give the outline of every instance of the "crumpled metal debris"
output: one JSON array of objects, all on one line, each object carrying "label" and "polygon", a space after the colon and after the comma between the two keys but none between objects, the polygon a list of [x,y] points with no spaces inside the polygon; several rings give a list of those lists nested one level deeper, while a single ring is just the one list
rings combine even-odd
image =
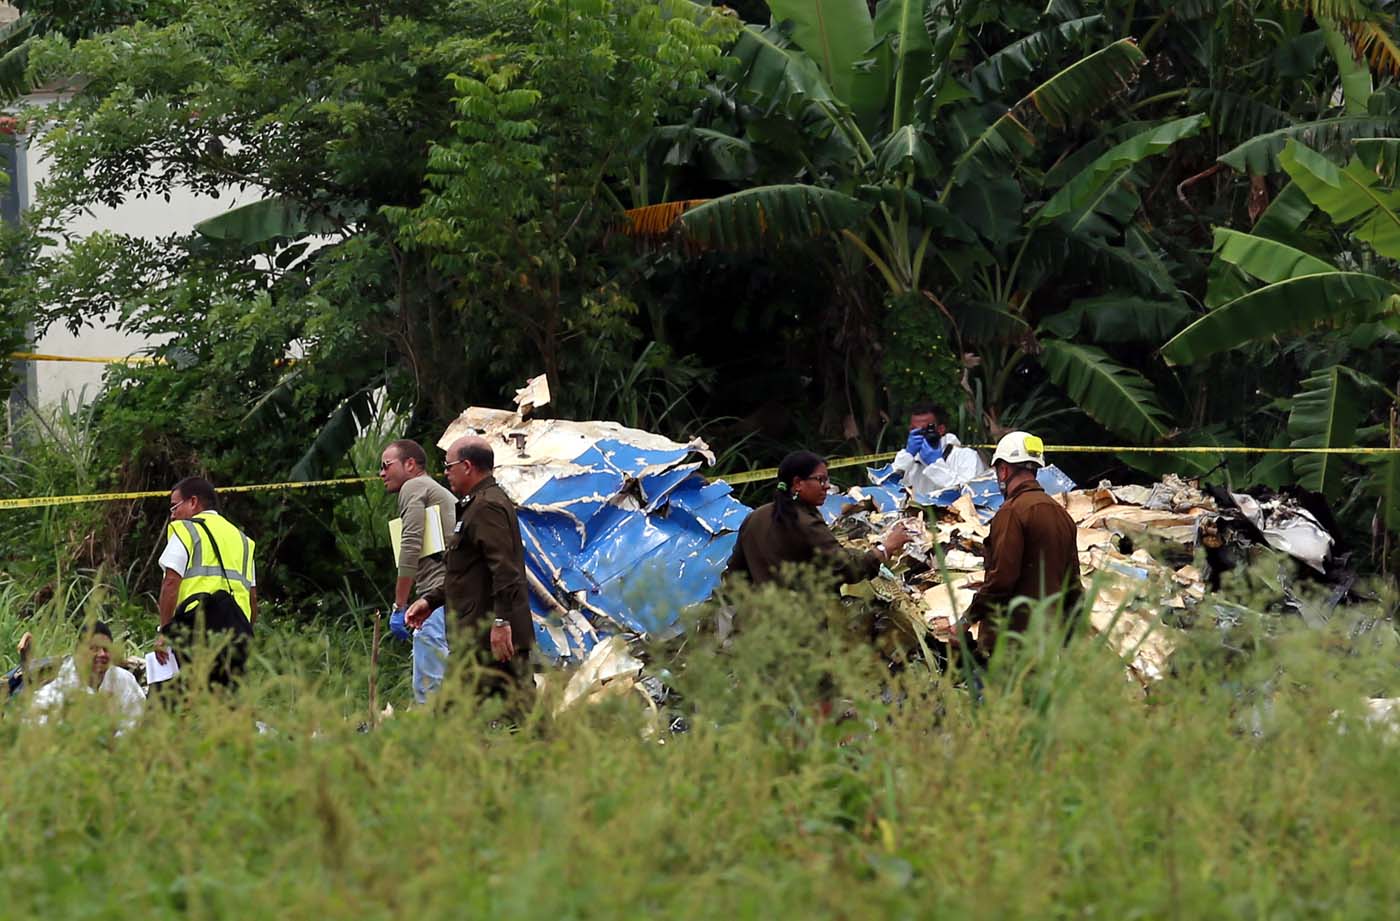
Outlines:
[{"label": "crumpled metal debris", "polygon": [[[1131,674],[1146,685],[1166,675],[1183,626],[1192,623],[1199,606],[1222,628],[1227,626],[1229,611],[1216,604],[1204,605],[1209,586],[1217,588],[1223,549],[1235,548],[1244,559],[1252,549],[1269,548],[1287,553],[1320,573],[1329,556],[1333,540],[1317,517],[1292,496],[1227,494],[1223,498],[1173,474],[1150,486],[1118,486],[1105,481],[1092,488],[1078,489],[1058,469],[1044,468],[1039,478],[1049,494],[1056,495],[1077,525],[1077,541],[1084,584],[1093,600],[1088,610],[1089,623],[1122,656]],[[857,549],[867,549],[897,518],[922,505],[929,526],[917,533],[900,560],[892,563],[906,596],[918,604],[932,639],[944,639],[966,609],[980,583],[988,520],[1002,502],[993,482],[970,481],[957,489],[930,499],[904,487],[897,470],[869,470],[873,485],[829,498],[826,508],[838,537]],[[1335,605],[1348,590],[1346,582],[1321,603],[1299,600],[1284,580],[1279,591],[1281,604],[1298,612],[1309,623],[1325,621],[1325,608]],[[1205,568],[1198,566],[1197,549],[1206,550]],[[890,499],[893,490],[902,490],[902,503]],[[880,490],[878,502],[869,501],[872,489]]]},{"label": "crumpled metal debris", "polygon": [[715,457],[700,438],[683,443],[607,421],[580,422],[526,418],[529,408],[548,398],[547,386],[538,378],[521,390],[519,411],[469,407],[449,426],[437,443],[444,449],[463,434],[480,434],[492,444],[496,457],[495,479],[518,505],[537,644],[542,654],[556,662],[580,663],[603,638],[620,634],[665,637],[679,631],[679,611],[708,598],[717,585],[748,508],[734,498],[728,484],[707,482],[698,471]]}]

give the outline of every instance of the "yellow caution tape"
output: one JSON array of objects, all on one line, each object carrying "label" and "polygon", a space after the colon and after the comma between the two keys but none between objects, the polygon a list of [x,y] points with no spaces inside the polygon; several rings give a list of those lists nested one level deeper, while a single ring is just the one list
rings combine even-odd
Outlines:
[{"label": "yellow caution tape", "polygon": [[110,356],[65,356],[41,353],[21,352],[13,352],[8,355],[10,360],[23,361],[71,362],[84,363],[143,365],[163,364],[165,360],[154,356],[140,356],[136,355],[116,357]]},{"label": "yellow caution tape", "polygon": [[[1045,445],[1042,450],[1047,454],[1056,452],[1071,453],[1198,454],[1293,454],[1400,455],[1400,448],[1341,447],[1337,448],[1216,446],[1113,446],[1091,445]],[[777,474],[777,468],[773,467],[713,477],[712,480],[721,480],[732,485],[737,485],[774,478]],[[888,452],[826,461],[829,469],[888,462],[893,459],[897,452]],[[995,444],[974,444],[966,447],[995,451]]]},{"label": "yellow caution tape", "polygon": [[[897,452],[864,455],[855,457],[827,460],[826,465],[829,469],[834,469],[876,463],[888,462],[895,457]],[[779,468],[773,467],[737,473],[733,475],[722,475],[711,478],[713,480],[721,480],[732,485],[747,483],[776,477]]]},{"label": "yellow caution tape", "polygon": [[[152,498],[169,498],[170,490],[134,492],[0,499],[0,510],[72,505],[94,502],[138,500]],[[222,494],[301,489],[364,483],[372,481],[376,477],[354,477],[347,478],[220,487],[217,491]]]},{"label": "yellow caution tape", "polygon": [[[1300,454],[1400,455],[1400,448],[1364,448],[1360,447],[1324,448],[1217,446],[1185,446],[1179,447],[1047,445],[1045,452],[1087,453],[1218,454]],[[61,506],[95,502],[136,500],[169,497],[169,490],[0,499],[0,510]],[[327,487],[371,482],[376,477],[351,477],[347,478],[220,487],[220,493],[242,493]],[[777,467],[772,467],[710,477],[711,482],[720,481],[736,485],[771,479],[777,476]],[[833,469],[887,462],[893,459],[897,451],[827,460],[827,468]],[[994,449],[994,445],[969,445],[979,449]]]}]

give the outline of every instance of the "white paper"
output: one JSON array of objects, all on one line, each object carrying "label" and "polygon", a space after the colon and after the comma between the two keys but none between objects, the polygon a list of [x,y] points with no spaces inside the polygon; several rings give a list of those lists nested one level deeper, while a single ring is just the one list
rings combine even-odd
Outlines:
[{"label": "white paper", "polygon": [[179,665],[174,653],[170,652],[167,657],[167,663],[163,665],[159,662],[155,653],[151,652],[146,654],[145,659],[147,686],[166,681],[174,677],[179,671]]}]

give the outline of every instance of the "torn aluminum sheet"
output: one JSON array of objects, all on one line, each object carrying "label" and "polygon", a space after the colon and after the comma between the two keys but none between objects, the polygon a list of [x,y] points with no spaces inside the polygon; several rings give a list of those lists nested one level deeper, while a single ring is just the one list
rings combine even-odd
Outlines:
[{"label": "torn aluminum sheet", "polygon": [[1233,492],[1229,494],[1245,518],[1258,529],[1270,546],[1304,562],[1319,573],[1326,573],[1326,563],[1331,553],[1333,539],[1312,514],[1295,503],[1280,497],[1262,501],[1246,494]]},{"label": "torn aluminum sheet", "polygon": [[[492,444],[496,457],[495,479],[518,506],[538,649],[553,661],[579,662],[606,637],[622,634],[664,637],[678,633],[680,610],[709,598],[719,581],[748,508],[734,498],[728,484],[706,482],[698,470],[714,456],[699,438],[683,443],[609,422],[526,419],[519,413],[472,406],[461,414],[437,442],[444,449],[463,434],[479,434]],[[526,400],[545,397],[534,381],[524,389]]]},{"label": "torn aluminum sheet", "polygon": [[[899,508],[911,504],[928,508],[945,508],[954,504],[962,497],[970,497],[981,522],[987,523],[1004,501],[993,472],[988,471],[939,489],[926,490],[918,488],[919,479],[908,479],[901,470],[897,457],[896,462],[884,468],[867,468],[867,476],[871,485],[861,488],[865,494],[895,495]],[[1052,464],[1037,471],[1037,480],[1049,495],[1058,495],[1070,492],[1076,488],[1074,481]],[[830,500],[823,510],[824,518],[831,512],[828,523],[840,509],[841,503]],[[973,451],[965,448],[955,448],[955,451]]]},{"label": "torn aluminum sheet", "polygon": [[612,636],[600,642],[592,648],[578,669],[572,673],[565,688],[556,712],[562,712],[581,700],[594,700],[610,687],[620,690],[630,690],[643,669],[643,662],[631,654],[626,640],[620,636]]}]

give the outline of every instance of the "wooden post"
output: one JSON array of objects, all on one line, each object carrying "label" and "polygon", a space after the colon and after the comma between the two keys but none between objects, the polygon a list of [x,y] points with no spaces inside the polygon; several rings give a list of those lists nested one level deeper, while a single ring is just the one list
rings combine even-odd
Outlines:
[{"label": "wooden post", "polygon": [[369,702],[369,724],[371,728],[376,728],[379,721],[379,711],[377,705],[377,668],[381,638],[381,611],[377,609],[374,614],[374,623],[370,664],[368,692]]}]

